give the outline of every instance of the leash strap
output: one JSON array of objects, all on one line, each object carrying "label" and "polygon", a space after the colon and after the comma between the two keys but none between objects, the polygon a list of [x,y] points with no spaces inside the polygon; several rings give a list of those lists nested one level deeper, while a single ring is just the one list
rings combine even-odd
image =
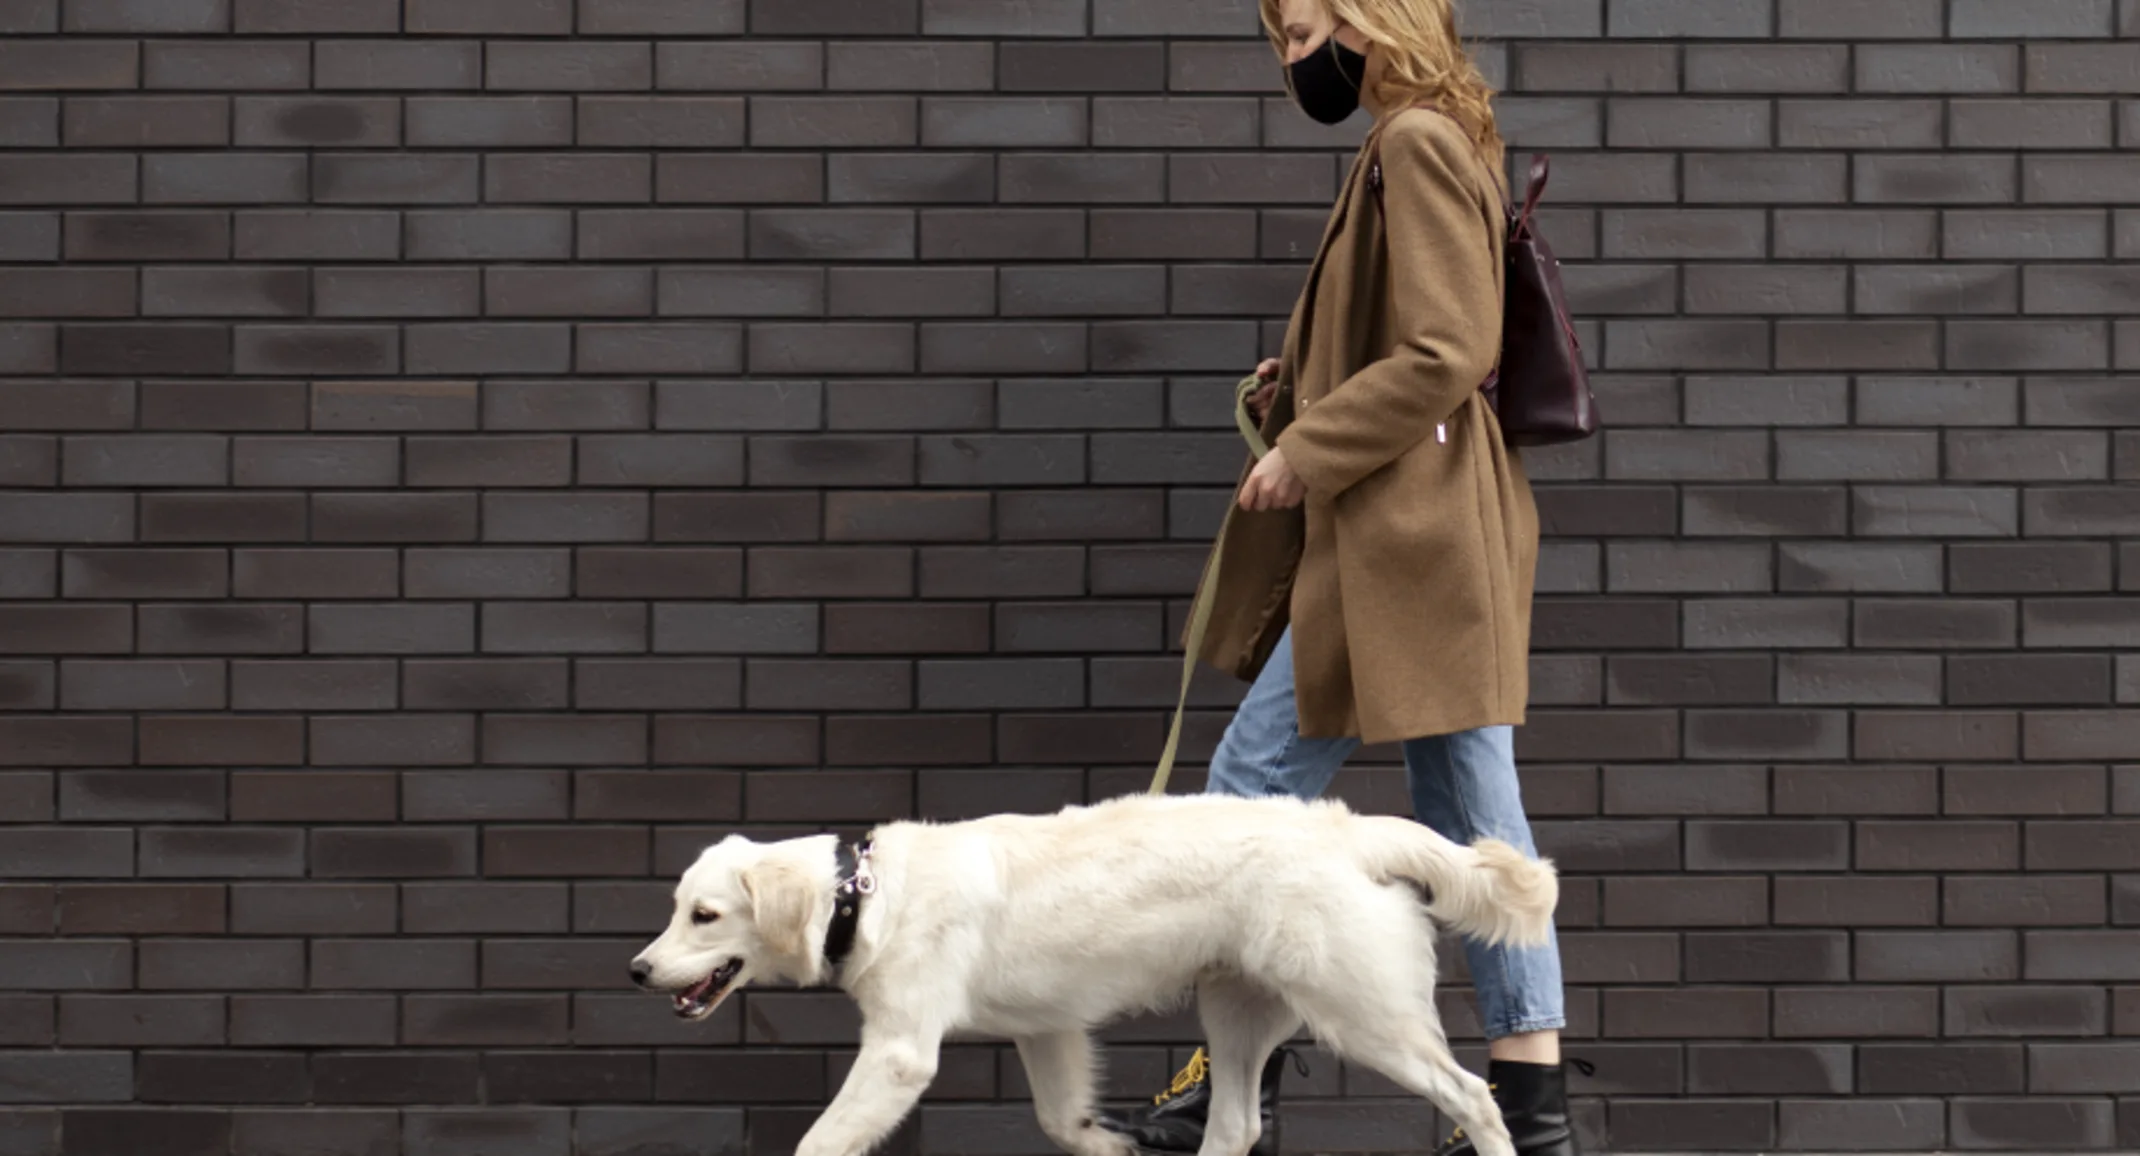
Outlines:
[{"label": "leash strap", "polygon": [[[1210,559],[1193,600],[1185,640],[1185,649],[1177,704],[1149,791],[1153,795],[1164,795],[1176,759],[1189,690],[1211,617],[1223,552],[1226,523],[1223,519],[1210,554]],[[1237,426],[1251,453],[1259,460],[1268,454],[1269,448],[1248,408],[1248,399],[1267,383],[1254,374],[1237,384],[1235,415]]]}]

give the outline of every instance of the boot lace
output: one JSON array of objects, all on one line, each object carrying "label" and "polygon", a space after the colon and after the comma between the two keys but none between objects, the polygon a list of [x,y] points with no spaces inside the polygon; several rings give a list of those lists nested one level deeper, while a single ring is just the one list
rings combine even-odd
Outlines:
[{"label": "boot lace", "polygon": [[1153,1097],[1154,1106],[1162,1105],[1172,1099],[1185,1094],[1206,1080],[1209,1072],[1209,1057],[1201,1046],[1194,1052],[1186,1065],[1173,1078],[1168,1090]]},{"label": "boot lace", "polygon": [[[1586,1077],[1595,1075],[1595,1068],[1593,1064],[1581,1059],[1570,1057],[1565,1061],[1567,1065],[1576,1069]],[[1465,1133],[1463,1127],[1456,1127],[1449,1138],[1443,1142],[1438,1151],[1446,1151],[1465,1139]],[[1498,1090],[1498,1084],[1488,1083],[1489,1091]]]},{"label": "boot lace", "polygon": [[[1453,1146],[1465,1138],[1464,1128],[1460,1126],[1453,1130],[1452,1134],[1446,1139],[1440,1147],[1445,1150]],[[1498,1084],[1489,1083],[1489,1092],[1498,1090]]]}]

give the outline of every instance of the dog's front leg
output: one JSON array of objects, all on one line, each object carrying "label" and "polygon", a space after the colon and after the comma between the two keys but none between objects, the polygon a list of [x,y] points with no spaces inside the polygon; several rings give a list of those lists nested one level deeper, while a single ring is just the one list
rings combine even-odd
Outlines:
[{"label": "dog's front leg", "polygon": [[915,1026],[881,1030],[865,1025],[861,1049],[848,1077],[830,1105],[804,1136],[795,1156],[863,1156],[887,1138],[918,1102],[936,1073],[942,1036],[938,1029]]}]

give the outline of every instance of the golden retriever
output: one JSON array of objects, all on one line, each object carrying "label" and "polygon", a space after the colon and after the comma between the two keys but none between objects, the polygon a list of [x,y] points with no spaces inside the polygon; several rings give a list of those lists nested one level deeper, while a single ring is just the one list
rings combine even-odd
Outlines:
[{"label": "golden retriever", "polygon": [[[747,981],[838,985],[859,1004],[863,1018],[860,1053],[844,1085],[798,1146],[798,1156],[861,1156],[891,1133],[930,1084],[945,1036],[967,1032],[1013,1039],[1027,1072],[1040,1125],[1053,1141],[1077,1156],[1126,1156],[1129,1142],[1095,1123],[1091,1028],[1125,1014],[1170,1007],[1194,991],[1211,1058],[1212,1100],[1202,1156],[1244,1156],[1260,1134],[1256,1081],[1268,1054],[1305,1023],[1320,1045],[1374,1069],[1440,1107],[1471,1136],[1482,1156],[1513,1156],[1507,1132],[1486,1084],[1454,1062],[1433,1004],[1435,922],[1486,941],[1536,945],[1548,937],[1558,889],[1552,866],[1490,839],[1464,848],[1407,819],[1355,815],[1338,802],[1144,795],[1038,816],[1006,815],[948,824],[897,822],[878,828],[859,862],[829,834],[763,845],[735,835],[704,851],[678,885],[670,926],[631,963],[636,983],[672,995],[679,1015],[699,1019]],[[836,966],[826,959],[827,933],[853,944]]]}]

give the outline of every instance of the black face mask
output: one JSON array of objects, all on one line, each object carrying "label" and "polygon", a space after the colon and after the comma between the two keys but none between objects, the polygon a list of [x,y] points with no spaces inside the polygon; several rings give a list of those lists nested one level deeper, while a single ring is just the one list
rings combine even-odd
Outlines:
[{"label": "black face mask", "polygon": [[1364,81],[1367,58],[1341,44],[1334,34],[1326,39],[1325,46],[1287,67],[1288,86],[1297,104],[1310,118],[1327,125],[1335,125],[1344,121],[1360,106],[1360,86]]}]

